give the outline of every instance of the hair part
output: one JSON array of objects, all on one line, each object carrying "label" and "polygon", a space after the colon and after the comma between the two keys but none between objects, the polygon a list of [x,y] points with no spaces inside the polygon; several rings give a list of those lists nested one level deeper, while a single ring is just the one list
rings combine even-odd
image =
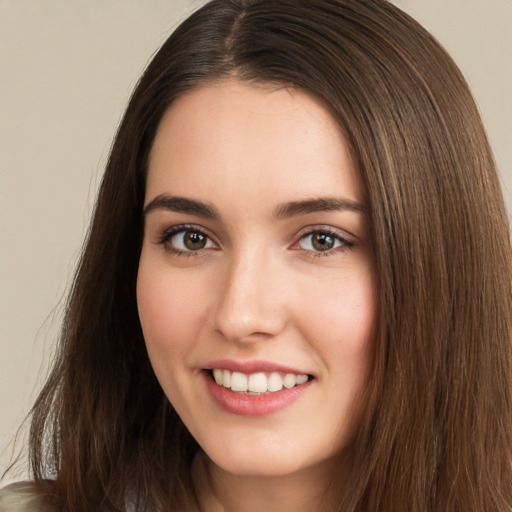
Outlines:
[{"label": "hair part", "polygon": [[115,139],[70,297],[54,368],[33,409],[31,432],[31,468],[38,483],[49,476],[55,479],[51,498],[60,509],[72,512],[100,509],[123,510],[127,499],[143,510],[193,510],[196,506],[190,469],[197,446],[162,392],[149,363],[138,318],[135,289],[143,229],[142,214],[148,158],[161,118],[174,100],[194,88],[231,77],[252,84],[282,84],[299,88],[322,100],[342,129],[367,194],[369,225],[374,248],[380,307],[374,369],[367,394],[365,413],[352,450],[356,470],[343,486],[334,479],[331,486],[342,489],[332,510],[390,512],[399,510],[459,512],[508,510],[512,507],[511,448],[511,368],[510,345],[512,310],[510,246],[507,218],[493,159],[477,109],[461,73],[439,44],[411,18],[384,0],[213,0],[187,19],[161,47],[137,85]]}]

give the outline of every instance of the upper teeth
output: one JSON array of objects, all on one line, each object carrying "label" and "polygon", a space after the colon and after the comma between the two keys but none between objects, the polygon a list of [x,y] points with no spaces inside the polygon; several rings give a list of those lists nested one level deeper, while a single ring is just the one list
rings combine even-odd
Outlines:
[{"label": "upper teeth", "polygon": [[284,388],[291,388],[297,385],[303,384],[308,381],[308,376],[304,374],[294,374],[290,373],[284,374],[277,372],[273,372],[269,374],[260,372],[247,375],[240,372],[232,372],[226,369],[213,369],[213,375],[216,383],[237,392],[243,392],[262,393],[279,391]]}]

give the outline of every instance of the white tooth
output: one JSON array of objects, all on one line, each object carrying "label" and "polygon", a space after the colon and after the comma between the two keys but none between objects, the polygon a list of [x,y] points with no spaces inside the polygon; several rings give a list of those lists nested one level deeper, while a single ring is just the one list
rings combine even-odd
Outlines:
[{"label": "white tooth", "polygon": [[222,383],[224,387],[230,388],[231,384],[231,372],[228,370],[224,370],[222,371],[223,375],[223,383]]},{"label": "white tooth", "polygon": [[217,384],[222,385],[223,381],[223,371],[220,369],[214,369],[213,372],[214,379]]},{"label": "white tooth", "polygon": [[268,386],[268,391],[273,392],[281,390],[283,386],[283,380],[280,374],[276,372],[273,372],[268,379],[267,388]]},{"label": "white tooth", "polygon": [[297,376],[297,385],[300,385],[306,383],[308,380],[308,376],[303,374]]},{"label": "white tooth", "polygon": [[233,372],[231,376],[231,388],[233,391],[242,392],[247,392],[247,382],[248,380],[246,375],[242,373],[238,372]]},{"label": "white tooth", "polygon": [[297,378],[296,375],[292,374],[286,374],[283,380],[283,383],[284,387],[289,388],[291,388],[295,386],[297,382]]},{"label": "white tooth", "polygon": [[250,375],[248,381],[248,390],[252,392],[263,393],[267,392],[267,376],[263,373],[256,373]]}]

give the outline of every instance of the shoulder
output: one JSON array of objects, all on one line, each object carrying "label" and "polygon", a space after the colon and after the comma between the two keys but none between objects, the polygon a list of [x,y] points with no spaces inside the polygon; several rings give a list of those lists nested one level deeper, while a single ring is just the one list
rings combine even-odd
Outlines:
[{"label": "shoulder", "polygon": [[39,496],[34,483],[30,482],[19,482],[7,486],[7,487],[0,489],[0,512],[52,512],[50,507],[44,504]]}]

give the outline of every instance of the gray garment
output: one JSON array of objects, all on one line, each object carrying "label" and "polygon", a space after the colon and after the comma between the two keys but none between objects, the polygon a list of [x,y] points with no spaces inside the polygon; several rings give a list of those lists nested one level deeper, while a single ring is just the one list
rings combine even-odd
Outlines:
[{"label": "gray garment", "polygon": [[34,484],[31,482],[19,482],[10,485],[0,490],[0,512],[51,512],[50,508],[42,503],[35,490]]}]

